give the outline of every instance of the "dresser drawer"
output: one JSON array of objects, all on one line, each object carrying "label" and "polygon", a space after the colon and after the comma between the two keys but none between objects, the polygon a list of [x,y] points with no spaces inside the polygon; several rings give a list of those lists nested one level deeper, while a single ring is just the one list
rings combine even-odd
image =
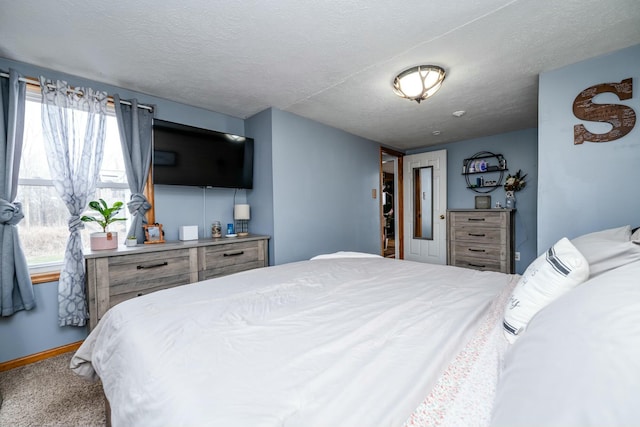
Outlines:
[{"label": "dresser drawer", "polygon": [[450,222],[449,226],[454,228],[471,226],[476,227],[500,227],[505,225],[507,212],[492,212],[488,214],[487,212],[479,212],[465,211],[463,212],[452,212],[450,216]]},{"label": "dresser drawer", "polygon": [[222,276],[242,271],[265,266],[266,262],[263,243],[259,241],[253,241],[249,242],[241,242],[223,245],[203,247],[199,249],[199,259],[201,268],[198,279],[203,280],[214,277]]},{"label": "dresser drawer", "polygon": [[498,245],[505,242],[507,230],[503,228],[475,227],[461,227],[453,230],[452,229],[451,238],[453,242],[463,241],[466,242],[472,242],[478,244],[494,244]]},{"label": "dresser drawer", "polygon": [[[132,296],[142,293],[188,283],[196,279],[192,272],[197,270],[197,249],[183,249],[114,257],[109,258],[108,267],[109,293],[112,299],[116,296],[126,294]],[[116,304],[111,302],[110,307]],[[120,301],[127,299],[123,297]]]},{"label": "dresser drawer", "polygon": [[452,256],[454,259],[458,259],[462,257],[469,257],[481,259],[506,260],[507,253],[505,245],[496,244],[488,245],[479,245],[460,242],[454,242],[452,249]]},{"label": "dresser drawer", "polygon": [[125,288],[121,287],[118,291],[120,293],[111,293],[110,296],[108,309],[124,301],[134,298],[149,294],[156,291],[172,288],[176,286],[192,283],[186,275],[181,275],[179,276],[172,276],[172,280],[164,281],[159,283],[157,282],[143,284],[137,283],[130,287]]},{"label": "dresser drawer", "polygon": [[468,257],[460,256],[462,257],[457,257],[451,265],[461,267],[474,269],[484,271],[492,271],[503,272],[506,267],[505,263],[498,260],[492,259],[477,259],[472,257]]}]

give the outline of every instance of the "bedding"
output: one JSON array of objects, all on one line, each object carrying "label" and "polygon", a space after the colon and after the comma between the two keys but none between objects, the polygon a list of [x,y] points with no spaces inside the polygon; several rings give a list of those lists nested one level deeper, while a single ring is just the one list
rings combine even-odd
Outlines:
[{"label": "bedding", "polygon": [[491,425],[496,427],[527,426],[640,426],[640,408],[638,404],[640,391],[640,260],[607,272],[589,280],[542,309],[531,322],[527,331],[504,355],[504,365],[497,388]]},{"label": "bedding", "polygon": [[[351,253],[248,271],[162,291],[124,302],[109,310],[72,358],[71,368],[82,377],[101,380],[110,405],[112,426],[196,425],[201,426],[362,426],[445,425],[472,418],[477,425],[487,424],[501,358],[507,346],[501,330],[503,307],[519,276],[376,257],[359,257]],[[433,413],[434,404],[441,416],[430,419],[420,418],[421,411]],[[479,399],[486,404],[481,414],[473,414]]]}]

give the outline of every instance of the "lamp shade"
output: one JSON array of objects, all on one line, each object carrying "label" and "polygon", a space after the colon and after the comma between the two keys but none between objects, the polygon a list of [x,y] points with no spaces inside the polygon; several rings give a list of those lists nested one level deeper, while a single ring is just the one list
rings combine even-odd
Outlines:
[{"label": "lamp shade", "polygon": [[246,204],[238,204],[234,205],[234,219],[237,220],[249,220],[250,218],[250,205]]},{"label": "lamp shade", "polygon": [[399,96],[410,100],[414,100],[419,103],[436,93],[440,88],[445,77],[445,72],[443,68],[433,65],[422,65],[410,68],[400,73],[393,81],[393,90]]}]

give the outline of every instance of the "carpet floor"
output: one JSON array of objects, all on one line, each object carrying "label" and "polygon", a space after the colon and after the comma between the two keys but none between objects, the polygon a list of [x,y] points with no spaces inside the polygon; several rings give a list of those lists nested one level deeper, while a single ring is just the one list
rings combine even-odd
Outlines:
[{"label": "carpet floor", "polygon": [[106,425],[106,421],[102,388],[100,382],[92,383],[80,378],[68,368],[73,353],[67,353],[62,355],[0,373],[0,392],[3,398],[0,408],[0,426],[23,427],[49,427],[102,427]]}]

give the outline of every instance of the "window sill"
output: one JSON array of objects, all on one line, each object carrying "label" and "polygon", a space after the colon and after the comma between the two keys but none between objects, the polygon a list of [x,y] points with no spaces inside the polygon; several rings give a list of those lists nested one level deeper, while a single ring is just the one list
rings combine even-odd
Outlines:
[{"label": "window sill", "polygon": [[59,280],[61,270],[63,265],[63,261],[55,261],[53,262],[36,264],[29,267],[29,271],[32,283],[34,284],[40,284],[52,282]]},{"label": "window sill", "polygon": [[34,285],[58,281],[60,276],[60,271],[51,271],[48,272],[31,273],[31,280]]}]

